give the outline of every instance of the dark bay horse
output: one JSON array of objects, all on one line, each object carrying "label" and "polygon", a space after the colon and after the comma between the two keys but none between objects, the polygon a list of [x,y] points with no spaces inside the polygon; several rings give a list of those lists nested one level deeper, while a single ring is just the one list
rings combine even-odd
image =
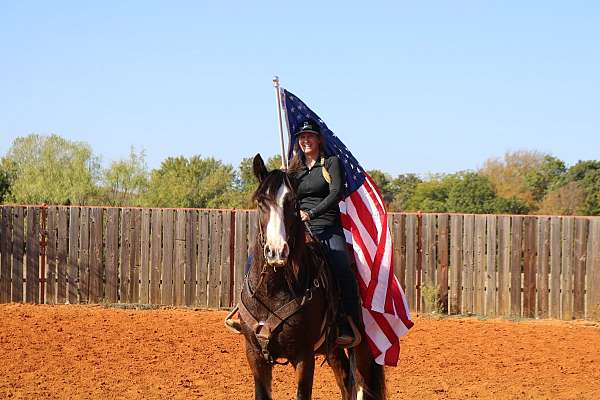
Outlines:
[{"label": "dark bay horse", "polygon": [[[385,399],[385,383],[383,367],[374,362],[366,339],[347,353],[334,345],[334,324],[339,295],[319,243],[306,241],[306,229],[300,218],[295,195],[295,181],[282,170],[268,171],[260,155],[256,155],[253,162],[254,173],[260,183],[253,197],[258,206],[258,236],[253,249],[252,263],[246,277],[239,307],[241,328],[246,340],[246,355],[254,377],[256,399],[272,399],[272,370],[274,365],[291,363],[296,370],[297,384],[297,399],[311,399],[316,354],[323,354],[334,372],[343,399]],[[364,328],[360,326],[361,334],[364,339]]]}]

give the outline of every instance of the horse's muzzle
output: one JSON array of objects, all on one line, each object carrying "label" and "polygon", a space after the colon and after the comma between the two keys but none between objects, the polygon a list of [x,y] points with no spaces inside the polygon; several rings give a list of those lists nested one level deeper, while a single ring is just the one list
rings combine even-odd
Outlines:
[{"label": "horse's muzzle", "polygon": [[282,267],[286,265],[288,260],[289,250],[289,246],[285,242],[280,249],[275,249],[271,247],[267,244],[264,248],[264,252],[265,260],[268,265],[275,267]]}]

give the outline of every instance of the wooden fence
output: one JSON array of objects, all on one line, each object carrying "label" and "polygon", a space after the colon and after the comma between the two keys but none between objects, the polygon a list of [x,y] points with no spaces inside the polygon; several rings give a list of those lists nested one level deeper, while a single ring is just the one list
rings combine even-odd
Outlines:
[{"label": "wooden fence", "polygon": [[[0,219],[0,302],[59,303],[144,303],[219,308],[231,307],[238,299],[250,243],[256,235],[256,212],[243,210],[160,209],[81,207],[1,206]],[[475,314],[489,316],[555,318],[565,319],[584,318],[600,320],[600,219],[592,217],[500,216],[493,215],[392,213],[388,219],[394,241],[394,270],[406,294],[412,311]]]}]

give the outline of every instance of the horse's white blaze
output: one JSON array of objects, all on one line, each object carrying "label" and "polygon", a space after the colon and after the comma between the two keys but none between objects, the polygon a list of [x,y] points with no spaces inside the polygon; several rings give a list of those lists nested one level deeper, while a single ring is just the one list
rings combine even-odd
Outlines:
[{"label": "horse's white blaze", "polygon": [[286,243],[286,235],[283,206],[285,197],[289,191],[288,187],[284,184],[277,190],[276,201],[276,205],[270,206],[269,218],[266,229],[266,243],[269,248],[279,254],[282,252]]}]

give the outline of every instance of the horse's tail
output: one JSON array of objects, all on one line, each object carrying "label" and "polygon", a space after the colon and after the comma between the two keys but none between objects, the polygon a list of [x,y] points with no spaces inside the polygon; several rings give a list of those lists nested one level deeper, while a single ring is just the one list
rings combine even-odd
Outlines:
[{"label": "horse's tail", "polygon": [[363,341],[356,347],[350,350],[350,367],[353,374],[358,385],[357,392],[357,399],[372,400],[386,400],[386,386],[385,381],[384,366],[377,364],[373,358],[370,350],[363,337]]}]

